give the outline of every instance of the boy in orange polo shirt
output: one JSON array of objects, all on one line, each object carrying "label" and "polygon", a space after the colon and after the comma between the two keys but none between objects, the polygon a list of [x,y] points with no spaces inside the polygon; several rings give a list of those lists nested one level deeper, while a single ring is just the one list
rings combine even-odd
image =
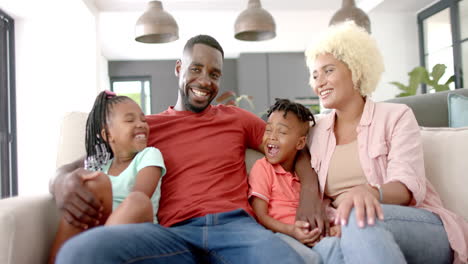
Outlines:
[{"label": "boy in orange polo shirt", "polygon": [[[276,99],[276,103],[268,109],[268,119],[263,138],[263,145],[265,149],[265,157],[257,161],[252,168],[249,176],[250,194],[250,202],[259,222],[264,226],[274,232],[281,233],[294,238],[304,245],[292,245],[287,237],[285,240],[298,251],[304,251],[305,245],[310,247],[316,244],[320,238],[320,232],[317,228],[310,231],[304,228],[307,223],[295,220],[296,211],[299,204],[300,182],[294,171],[294,164],[297,151],[304,148],[309,127],[311,122],[315,125],[313,114],[304,106],[286,99]],[[340,236],[340,226],[333,226],[330,230],[331,236]],[[327,258],[328,253],[319,251],[322,261],[333,263],[333,261]],[[316,262],[320,262],[314,254],[310,253],[310,258],[315,258]],[[337,250],[335,246],[331,246],[329,250]]]}]

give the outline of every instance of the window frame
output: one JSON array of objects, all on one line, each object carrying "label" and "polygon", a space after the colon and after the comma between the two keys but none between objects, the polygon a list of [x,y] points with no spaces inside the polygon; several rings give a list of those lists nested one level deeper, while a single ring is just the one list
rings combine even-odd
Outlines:
[{"label": "window frame", "polygon": [[[455,79],[455,89],[463,88],[462,60],[462,55],[461,46],[462,42],[466,40],[461,40],[459,12],[459,7],[458,3],[463,0],[441,0],[418,13],[417,18],[418,29],[419,45],[420,65],[426,68],[425,54],[426,56],[424,37],[424,20],[448,8],[449,8],[451,28],[453,56]],[[421,93],[427,93],[427,88],[424,83],[421,88]]]},{"label": "window frame", "polygon": [[[146,105],[145,95],[144,84],[146,81],[149,82],[150,90],[149,88],[150,93],[149,97],[151,101],[152,96],[151,91],[151,76],[119,76],[117,77],[110,77],[110,87],[111,91],[114,91],[114,85],[113,87],[114,82],[136,81],[139,81],[141,85],[140,96],[140,102],[142,103],[141,107],[143,110],[146,109]],[[151,113],[144,113],[146,114],[150,114],[153,112],[153,105],[150,101],[151,105],[150,106],[150,111]]]},{"label": "window frame", "polygon": [[1,184],[1,197],[5,198],[18,195],[17,154],[17,142],[16,119],[16,92],[15,69],[15,31],[13,18],[0,9],[0,20],[6,26],[1,28],[1,34],[0,41],[4,42],[5,49],[0,51],[0,92],[2,95],[2,105],[0,113],[0,123],[5,130],[4,139],[4,145],[0,140],[1,164],[1,172],[0,176]]}]

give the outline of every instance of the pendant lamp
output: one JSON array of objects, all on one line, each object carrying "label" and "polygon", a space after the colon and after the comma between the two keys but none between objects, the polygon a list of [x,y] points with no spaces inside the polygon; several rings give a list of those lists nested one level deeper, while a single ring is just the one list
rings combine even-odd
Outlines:
[{"label": "pendant lamp", "polygon": [[370,20],[367,14],[361,9],[357,7],[354,0],[342,0],[342,7],[334,14],[329,23],[329,26],[333,25],[338,24],[347,20],[353,20],[355,23],[357,25],[364,28],[370,35],[371,31],[371,27]]},{"label": "pendant lamp", "polygon": [[247,41],[259,41],[273,39],[276,35],[276,26],[273,18],[271,14],[267,11],[261,7],[260,0],[249,0],[247,9],[240,13],[235,22],[235,33],[234,37],[237,39]]},{"label": "pendant lamp", "polygon": [[163,10],[161,1],[150,1],[146,10],[143,14],[137,21],[135,29],[135,40],[139,42],[146,43],[165,43],[177,40],[179,38],[178,33],[178,26],[174,18],[170,14]]}]

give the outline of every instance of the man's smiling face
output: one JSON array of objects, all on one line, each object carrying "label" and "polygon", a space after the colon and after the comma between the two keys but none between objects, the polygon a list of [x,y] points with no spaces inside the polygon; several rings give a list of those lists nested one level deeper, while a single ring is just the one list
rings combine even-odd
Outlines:
[{"label": "man's smiling face", "polygon": [[207,45],[201,44],[195,44],[191,50],[185,52],[182,60],[177,61],[176,68],[176,74],[179,78],[179,93],[182,98],[184,110],[198,113],[203,111],[208,106],[218,93],[220,79],[222,74],[223,58],[220,51]]}]

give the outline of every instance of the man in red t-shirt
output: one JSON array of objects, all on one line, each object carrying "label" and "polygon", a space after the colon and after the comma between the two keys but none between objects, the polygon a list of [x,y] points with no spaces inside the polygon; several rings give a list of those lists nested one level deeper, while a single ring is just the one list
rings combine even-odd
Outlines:
[{"label": "man in red t-shirt", "polygon": [[[147,116],[150,131],[148,146],[155,146],[162,151],[167,169],[161,188],[161,198],[158,213],[159,225],[148,223],[95,228],[66,242],[58,255],[57,263],[180,263],[197,263],[201,262],[226,263],[303,263],[302,259],[285,243],[271,232],[265,229],[254,220],[252,210],[248,202],[248,184],[244,160],[246,147],[263,151],[261,144],[265,123],[253,114],[233,106],[211,106],[211,101],[217,96],[222,70],[224,52],[218,42],[210,36],[200,35],[190,39],[184,47],[183,58],[176,63],[175,72],[179,80],[178,99],[176,105],[159,114]],[[82,185],[82,176],[90,173],[80,169],[82,163],[78,161],[60,168],[57,177],[51,186],[51,190],[69,222],[77,226],[91,222],[97,218],[100,206],[92,194]]]}]

